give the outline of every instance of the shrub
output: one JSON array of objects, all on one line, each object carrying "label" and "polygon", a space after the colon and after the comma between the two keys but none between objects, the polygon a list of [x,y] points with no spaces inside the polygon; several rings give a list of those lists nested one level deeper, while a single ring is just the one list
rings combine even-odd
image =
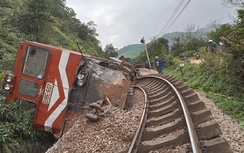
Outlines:
[{"label": "shrub", "polygon": [[[4,97],[1,97],[2,99],[0,103],[0,121],[1,119],[0,128],[0,152],[3,153],[23,152],[24,153],[33,152],[37,152],[35,151],[38,147],[38,150],[44,150],[48,147],[47,146],[51,144],[50,138],[48,141],[49,135],[49,134],[44,132],[38,131],[33,127],[33,116],[24,111],[21,107],[14,103],[12,104],[5,104],[3,101]],[[44,139],[45,141],[44,146],[42,142],[43,141],[44,143]]]}]

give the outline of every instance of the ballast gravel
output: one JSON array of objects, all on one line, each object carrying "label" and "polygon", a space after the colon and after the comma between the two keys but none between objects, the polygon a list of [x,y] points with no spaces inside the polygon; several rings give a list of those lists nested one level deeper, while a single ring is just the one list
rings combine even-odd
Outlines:
[{"label": "ballast gravel", "polygon": [[[129,99],[130,106],[126,109],[122,110],[117,107],[113,106],[109,112],[105,116],[101,117],[99,121],[95,122],[91,122],[84,117],[84,115],[80,115],[77,119],[72,127],[50,148],[45,153],[116,153],[125,151],[129,146],[131,142],[139,124],[144,107],[144,97],[142,92],[138,89],[134,91],[134,95]],[[216,121],[220,126],[222,131],[222,135],[229,143],[233,152],[234,153],[244,153],[244,130],[238,125],[237,121],[234,120],[229,116],[223,113],[215,104],[212,100],[207,98],[203,92],[196,91],[199,97],[206,105],[209,110],[211,110],[213,116]]]},{"label": "ballast gravel", "polygon": [[144,107],[144,95],[139,89],[135,89],[133,97],[130,101],[132,105],[126,110],[122,110],[117,107],[112,107],[110,111],[97,122],[92,122],[85,118],[84,115],[79,116],[73,126],[50,148],[45,153],[106,153],[121,152],[129,148],[130,142],[131,142],[140,122],[142,114]]}]

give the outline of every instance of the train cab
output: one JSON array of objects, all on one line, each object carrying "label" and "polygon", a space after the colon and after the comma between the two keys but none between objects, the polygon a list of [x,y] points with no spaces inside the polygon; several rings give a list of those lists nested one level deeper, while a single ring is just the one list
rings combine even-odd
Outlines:
[{"label": "train cab", "polygon": [[7,75],[4,80],[3,88],[9,92],[6,98],[8,103],[15,101],[26,108],[31,113],[35,115],[34,119],[34,123],[35,127],[39,130],[51,132],[55,134],[59,135],[63,125],[64,119],[65,110],[67,103],[68,93],[72,86],[73,80],[76,72],[76,68],[81,60],[82,57],[80,53],[72,51],[49,45],[40,44],[35,42],[25,41],[19,45],[13,68],[13,74]]},{"label": "train cab", "polygon": [[13,74],[6,74],[3,84],[3,88],[7,93],[6,100],[8,104],[14,102],[24,107],[27,112],[34,115],[33,124],[38,130],[50,132],[57,138],[61,137],[65,126],[66,119],[68,115],[69,111],[78,112],[84,107],[88,106],[92,103],[106,97],[108,97],[115,103],[121,99],[121,98],[128,90],[134,73],[133,68],[130,64],[119,61],[99,58],[96,58],[77,52],[55,46],[29,41],[20,42],[13,66]]}]

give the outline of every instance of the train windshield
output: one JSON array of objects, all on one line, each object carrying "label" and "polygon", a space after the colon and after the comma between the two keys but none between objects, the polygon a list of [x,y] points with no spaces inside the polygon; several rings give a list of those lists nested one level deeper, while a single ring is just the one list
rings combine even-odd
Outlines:
[{"label": "train windshield", "polygon": [[25,62],[23,66],[23,74],[40,79],[44,79],[42,78],[44,77],[46,68],[49,55],[49,51],[46,49],[41,48],[34,46],[28,46],[25,58]]}]

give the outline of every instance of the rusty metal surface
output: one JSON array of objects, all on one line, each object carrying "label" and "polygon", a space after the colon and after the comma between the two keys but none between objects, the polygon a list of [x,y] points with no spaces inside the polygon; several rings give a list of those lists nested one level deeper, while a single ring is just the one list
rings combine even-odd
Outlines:
[{"label": "rusty metal surface", "polygon": [[70,93],[69,103],[74,105],[72,106],[74,107],[80,105],[87,106],[93,102],[103,98],[107,96],[109,97],[114,105],[123,98],[125,98],[126,95],[130,86],[134,74],[133,69],[133,67],[126,66],[122,63],[119,63],[119,62],[106,59],[91,57],[89,57],[87,61],[85,66],[81,66],[81,70],[85,71],[89,74],[85,85],[81,87],[73,88]]},{"label": "rusty metal surface", "polygon": [[[89,113],[92,112],[88,109],[91,104],[105,98],[105,97],[109,97],[110,102],[111,100],[111,105],[116,106],[121,104],[120,108],[123,109],[127,96],[128,91],[131,86],[133,80],[134,74],[134,70],[133,66],[129,63],[123,62],[119,62],[119,61],[94,57],[88,56],[90,57],[83,58],[86,60],[80,62],[77,69],[76,76],[81,72],[85,72],[86,76],[86,82],[81,86],[77,85],[76,78],[74,79],[73,86],[70,92],[69,91],[68,107],[65,118],[66,118],[66,123],[65,128],[68,127],[71,123],[70,121],[75,117],[72,112],[79,114],[80,113],[86,114],[87,118],[94,120],[98,120],[98,117],[96,115]],[[66,129],[63,131],[67,131]]]},{"label": "rusty metal surface", "polygon": [[135,88],[139,88],[143,93],[144,95],[144,99],[145,103],[143,112],[139,126],[138,130],[137,130],[135,135],[133,139],[129,149],[128,148],[128,152],[132,152],[130,153],[134,152],[134,153],[138,151],[139,141],[137,140],[141,139],[142,135],[142,132],[144,128],[146,121],[148,108],[147,110],[148,100],[148,98],[146,93],[144,89],[139,86],[135,86]]}]

